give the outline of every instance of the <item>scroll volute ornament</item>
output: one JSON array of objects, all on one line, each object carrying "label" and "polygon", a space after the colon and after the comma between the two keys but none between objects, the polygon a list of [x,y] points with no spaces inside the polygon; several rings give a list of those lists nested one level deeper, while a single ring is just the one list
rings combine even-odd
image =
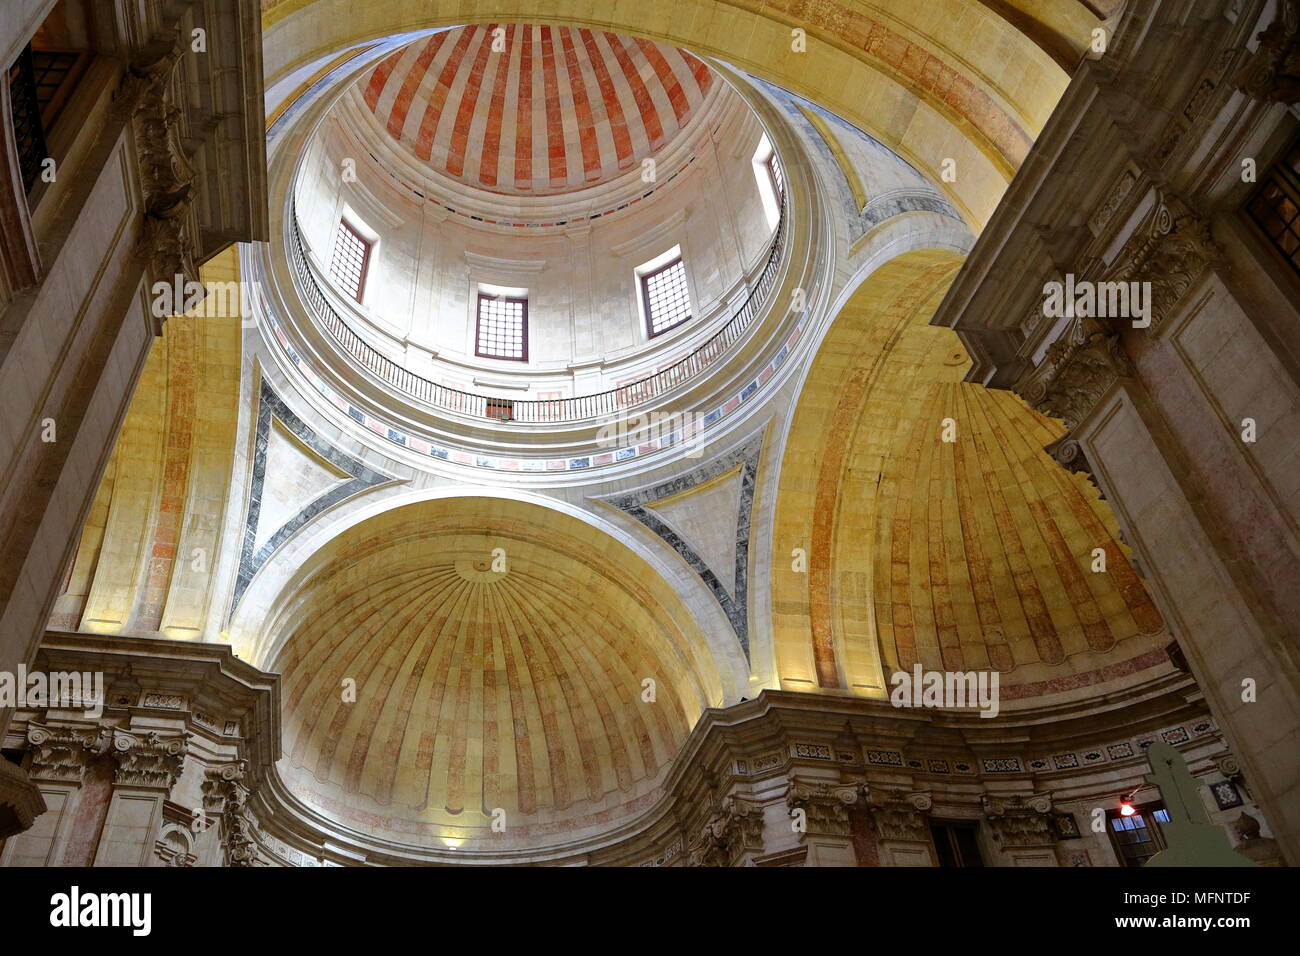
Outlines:
[{"label": "scroll volute ornament", "polygon": [[112,731],[105,727],[91,727],[82,729],[65,727],[51,727],[29,722],[26,735],[28,747],[31,752],[30,773],[33,779],[72,781],[81,781],[89,761],[107,752],[111,748]]}]

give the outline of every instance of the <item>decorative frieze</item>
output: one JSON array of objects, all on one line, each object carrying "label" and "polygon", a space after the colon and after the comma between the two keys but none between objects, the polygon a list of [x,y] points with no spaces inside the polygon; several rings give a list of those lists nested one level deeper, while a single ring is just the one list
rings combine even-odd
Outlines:
[{"label": "decorative frieze", "polygon": [[172,710],[184,710],[186,706],[185,698],[181,695],[150,692],[142,695],[140,706]]},{"label": "decorative frieze", "polygon": [[822,760],[832,760],[831,748],[823,744],[795,742],[791,747],[792,755],[799,758]]},{"label": "decorative frieze", "polygon": [[680,837],[659,854],[638,864],[639,867],[661,867],[670,865],[675,859],[681,855],[683,846]]},{"label": "decorative frieze", "polygon": [[1228,46],[1209,59],[1208,65],[1197,78],[1185,100],[1182,109],[1173,113],[1149,155],[1151,169],[1164,169],[1189,133],[1202,117],[1213,115],[1205,108],[1214,101],[1216,92],[1224,81],[1228,71],[1238,54],[1236,49]]},{"label": "decorative frieze", "polygon": [[1106,227],[1120,206],[1133,190],[1137,182],[1137,174],[1131,169],[1126,169],[1121,174],[1102,204],[1088,221],[1089,228],[1096,237],[1102,235]]}]

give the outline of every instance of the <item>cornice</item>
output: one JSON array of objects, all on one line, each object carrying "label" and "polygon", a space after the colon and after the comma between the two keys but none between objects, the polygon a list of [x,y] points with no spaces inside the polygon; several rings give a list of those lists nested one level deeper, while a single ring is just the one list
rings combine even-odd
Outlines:
[{"label": "cornice", "polygon": [[[229,645],[213,643],[47,630],[38,653],[38,661],[51,670],[105,670],[105,685],[111,692],[118,677],[128,675],[131,683],[141,685],[143,690],[157,690],[184,697],[189,715],[199,710],[198,724],[203,725],[202,711],[231,707],[244,712],[237,735],[247,741],[250,771],[259,777],[268,770],[280,756],[280,676],[265,672],[236,657]],[[216,735],[224,737],[224,726],[209,728]],[[111,709],[116,706],[111,700],[104,702]],[[141,706],[134,699],[127,707]]]}]

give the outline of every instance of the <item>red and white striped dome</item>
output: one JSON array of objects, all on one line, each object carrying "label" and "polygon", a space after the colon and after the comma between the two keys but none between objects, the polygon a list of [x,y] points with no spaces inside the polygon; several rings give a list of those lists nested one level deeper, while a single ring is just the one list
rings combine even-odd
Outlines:
[{"label": "red and white striped dome", "polygon": [[389,134],[436,170],[469,185],[500,193],[546,194],[570,191],[605,183],[659,150],[689,124],[714,80],[707,66],[686,52],[639,39],[576,28],[516,25],[462,27],[432,35],[389,56],[360,81],[364,99]]}]

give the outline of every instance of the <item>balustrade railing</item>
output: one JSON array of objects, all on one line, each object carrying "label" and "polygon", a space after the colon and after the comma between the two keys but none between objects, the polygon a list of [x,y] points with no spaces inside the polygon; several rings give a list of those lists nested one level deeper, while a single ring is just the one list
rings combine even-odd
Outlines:
[{"label": "balustrade railing", "polygon": [[291,216],[291,260],[305,302],[317,320],[355,361],[394,388],[435,407],[475,417],[526,423],[573,423],[614,416],[652,400],[696,376],[727,352],[762,309],[777,277],[787,229],[788,214],[784,201],[768,255],[745,301],[717,332],[678,362],[634,382],[593,394],[555,399],[519,399],[473,393],[442,385],[400,366],[362,339],[332,305],[309,260],[295,211]]}]

